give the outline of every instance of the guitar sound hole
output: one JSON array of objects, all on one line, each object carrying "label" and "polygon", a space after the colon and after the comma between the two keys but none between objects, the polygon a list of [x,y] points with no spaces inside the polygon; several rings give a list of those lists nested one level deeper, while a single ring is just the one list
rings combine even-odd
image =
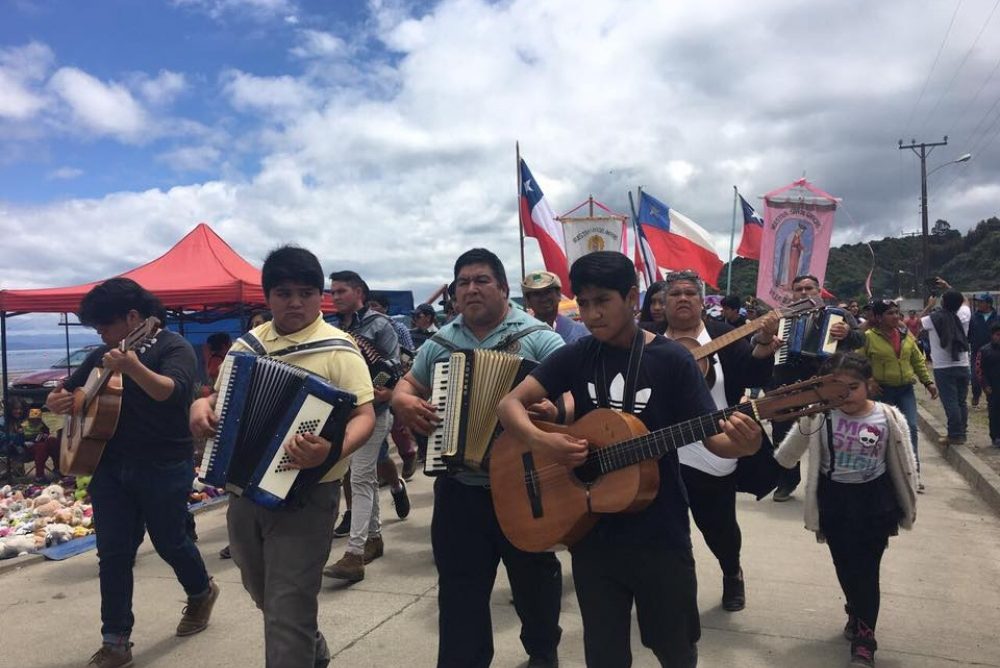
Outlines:
[{"label": "guitar sound hole", "polygon": [[572,470],[574,475],[582,484],[592,484],[600,477],[601,473],[599,466],[596,462],[589,462]]}]

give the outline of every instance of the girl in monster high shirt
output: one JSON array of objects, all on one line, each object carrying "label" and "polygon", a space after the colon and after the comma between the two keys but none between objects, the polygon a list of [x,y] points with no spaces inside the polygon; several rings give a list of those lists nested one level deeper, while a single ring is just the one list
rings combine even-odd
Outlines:
[{"label": "girl in monster high shirt", "polygon": [[838,409],[802,418],[781,443],[774,456],[781,465],[790,468],[808,451],[810,468],[806,487],[805,526],[828,544],[840,585],[845,595],[848,618],[843,634],[851,641],[851,666],[874,666],[875,631],[880,601],[879,577],[880,562],[890,536],[897,534],[899,526],[910,530],[915,519],[916,497],[916,466],[905,417],[895,407],[869,399],[869,387],[872,382],[872,368],[866,357],[852,353],[838,353],[825,362],[820,375],[830,374],[848,385],[848,398]]}]

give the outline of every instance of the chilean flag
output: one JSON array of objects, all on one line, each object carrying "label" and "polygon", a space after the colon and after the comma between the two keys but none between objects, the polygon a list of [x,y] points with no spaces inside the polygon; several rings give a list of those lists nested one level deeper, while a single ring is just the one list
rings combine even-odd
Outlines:
[{"label": "chilean flag", "polygon": [[572,297],[568,272],[568,266],[562,225],[556,219],[554,212],[544,197],[542,192],[523,159],[520,159],[520,166],[519,198],[520,202],[519,217],[525,236],[535,238],[538,242],[543,258],[546,270],[559,276],[562,286],[562,291],[567,297]]},{"label": "chilean flag", "polygon": [[744,223],[742,238],[735,255],[750,259],[760,260],[760,249],[764,226],[764,222],[754,209],[740,194],[739,199],[743,213]]},{"label": "chilean flag", "polygon": [[705,282],[713,287],[717,288],[718,279],[723,263],[716,251],[709,235],[705,230],[691,220],[644,192],[640,192],[638,215],[639,223],[659,266],[676,270],[690,269],[696,271]]}]

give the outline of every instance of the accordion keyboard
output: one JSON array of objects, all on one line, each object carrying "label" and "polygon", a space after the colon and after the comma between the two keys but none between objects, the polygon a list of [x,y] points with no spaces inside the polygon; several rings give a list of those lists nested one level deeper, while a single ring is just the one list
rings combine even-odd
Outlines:
[{"label": "accordion keyboard", "polygon": [[[439,475],[447,472],[447,467],[443,459],[446,439],[446,427],[443,419],[428,437],[428,443],[424,466],[424,472],[428,475]],[[436,409],[438,416],[443,417],[446,411],[448,392],[448,385],[450,366],[449,362],[440,362],[435,364],[432,377],[430,402]]]},{"label": "accordion keyboard", "polygon": [[787,364],[789,357],[789,345],[792,334],[794,330],[795,318],[784,317],[779,320],[779,327],[777,335],[783,342],[781,346],[778,350],[775,356],[775,365]]}]

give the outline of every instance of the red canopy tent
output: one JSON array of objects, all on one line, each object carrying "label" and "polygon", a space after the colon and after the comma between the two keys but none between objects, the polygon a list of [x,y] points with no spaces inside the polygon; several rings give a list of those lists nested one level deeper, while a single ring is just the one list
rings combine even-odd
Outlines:
[{"label": "red canopy tent", "polygon": [[[169,310],[194,310],[231,305],[264,306],[260,270],[247,262],[205,223],[200,223],[160,258],[119,275],[133,280],[155,294]],[[68,287],[17,290],[0,290],[0,311],[9,313],[26,312],[46,312],[65,313],[76,312],[84,295],[100,281]]]}]

